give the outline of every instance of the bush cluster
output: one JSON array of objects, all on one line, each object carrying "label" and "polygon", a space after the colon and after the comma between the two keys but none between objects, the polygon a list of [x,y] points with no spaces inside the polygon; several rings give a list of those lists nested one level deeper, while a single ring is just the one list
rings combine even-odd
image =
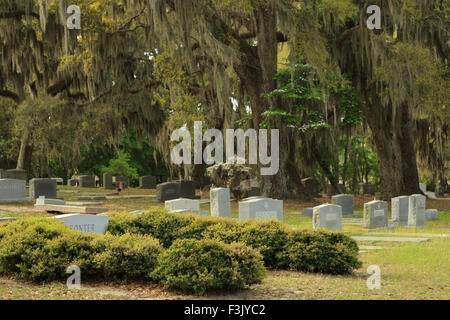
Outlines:
[{"label": "bush cluster", "polygon": [[[0,228],[0,274],[12,275],[19,279],[43,282],[67,279],[66,270],[70,265],[80,266],[82,279],[96,278],[111,281],[125,281],[137,279],[145,279],[149,281],[159,281],[169,289],[179,289],[190,293],[201,294],[212,291],[235,290],[242,289],[249,285],[262,282],[265,272],[263,258],[259,252],[241,243],[226,244],[218,240],[208,239],[171,240],[181,235],[195,238],[199,231],[207,228],[208,222],[195,220],[187,216],[181,219],[174,236],[166,227],[174,220],[170,216],[160,220],[151,228],[156,235],[160,235],[170,244],[166,250],[155,237],[143,234],[137,226],[132,234],[123,228],[119,234],[119,225],[114,225],[117,235],[109,234],[103,235],[85,234],[70,228],[60,221],[52,219],[24,219],[13,222]],[[158,220],[155,214],[154,221]]]},{"label": "bush cluster", "polygon": [[163,246],[167,248],[171,246],[173,242],[179,239],[212,239],[229,244],[239,242],[258,250],[262,254],[265,266],[272,269],[289,269],[299,271],[330,274],[348,274],[361,266],[361,262],[357,259],[358,253],[357,242],[342,233],[323,230],[290,231],[279,222],[275,220],[263,221],[252,221],[238,222],[231,219],[210,217],[206,218],[193,215],[168,214],[162,209],[153,210],[136,216],[122,213],[113,214],[110,218],[109,232],[118,235],[128,232],[152,236],[160,240]]},{"label": "bush cluster", "polygon": [[67,227],[63,222],[51,219],[33,219],[21,219],[0,229],[0,274],[13,274],[16,278],[41,282],[67,279],[66,269],[71,265],[78,265],[82,271],[82,278],[106,279],[115,281],[126,280],[134,278],[149,277],[149,273],[156,267],[157,260],[163,249],[158,240],[148,236],[136,234],[126,234],[116,237],[91,234],[85,234]]}]

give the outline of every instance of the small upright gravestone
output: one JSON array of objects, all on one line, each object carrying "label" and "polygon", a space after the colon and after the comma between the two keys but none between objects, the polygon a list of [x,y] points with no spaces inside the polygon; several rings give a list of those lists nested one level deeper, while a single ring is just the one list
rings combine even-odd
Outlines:
[{"label": "small upright gravestone", "polygon": [[384,201],[374,200],[364,204],[364,227],[369,229],[382,228],[386,228],[388,225],[388,203]]},{"label": "small upright gravestone", "polygon": [[391,206],[392,218],[393,222],[396,222],[405,225],[409,224],[408,223],[408,209],[409,197],[407,196],[400,196],[391,199]]},{"label": "small upright gravestone", "polygon": [[413,227],[420,227],[425,226],[426,222],[425,209],[426,197],[422,195],[416,194],[409,196],[408,213],[408,226]]},{"label": "small upright gravestone", "polygon": [[7,174],[6,170],[2,169],[0,169],[0,179],[7,179]]},{"label": "small upright gravestone", "polygon": [[438,210],[436,209],[426,209],[425,212],[426,220],[437,220],[438,218]]},{"label": "small upright gravestone", "polygon": [[113,183],[113,177],[111,173],[109,173],[107,172],[103,174],[103,185],[104,189],[111,190],[111,189],[115,189]]},{"label": "small upright gravestone", "polygon": [[26,185],[25,180],[7,179],[0,179],[0,202],[18,202],[27,200],[26,197]]},{"label": "small upright gravestone", "polygon": [[340,205],[342,208],[342,214],[344,217],[347,216],[353,216],[354,212],[354,196],[349,194],[341,194],[333,196],[332,197],[332,204]]},{"label": "small upright gravestone", "polygon": [[50,178],[51,179],[43,178],[36,178],[29,181],[29,190],[30,198],[34,198],[35,199],[40,197],[41,196],[52,199],[56,198],[57,188],[57,184],[55,180]]},{"label": "small upright gravestone", "polygon": [[108,226],[109,220],[109,216],[104,216],[88,214],[64,214],[66,215],[61,215],[54,218],[63,221],[72,229],[80,231],[84,233],[88,233],[105,234]]},{"label": "small upright gravestone", "polygon": [[230,190],[227,188],[215,188],[210,190],[210,197],[211,215],[217,217],[224,217],[231,218],[230,197]]},{"label": "small upright gravestone", "polygon": [[332,204],[323,204],[313,208],[313,229],[320,228],[324,228],[328,229],[332,231],[342,231],[342,208],[340,205]]},{"label": "small upright gravestone", "polygon": [[156,187],[156,177],[152,176],[141,176],[139,179],[139,188],[144,189],[155,189]]},{"label": "small upright gravestone", "polygon": [[248,200],[239,202],[239,220],[256,219],[262,219],[264,220],[273,218],[277,219],[283,223],[283,201],[269,198],[255,198]]}]

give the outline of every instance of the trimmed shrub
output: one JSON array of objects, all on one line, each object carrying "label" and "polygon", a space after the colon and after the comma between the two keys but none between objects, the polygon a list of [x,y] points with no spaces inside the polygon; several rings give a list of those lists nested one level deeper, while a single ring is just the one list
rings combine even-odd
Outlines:
[{"label": "trimmed shrub", "polygon": [[108,228],[108,232],[114,235],[121,235],[127,233],[135,233],[145,235],[150,235],[158,239],[162,245],[167,249],[174,241],[180,237],[178,233],[181,229],[193,223],[196,218],[194,215],[182,214],[170,214],[165,211],[165,209],[154,209],[151,211],[142,213],[142,214],[132,216],[128,213],[119,213],[110,215],[110,220]]},{"label": "trimmed shrub", "polygon": [[66,269],[71,265],[76,265],[80,267],[83,278],[96,278],[112,280],[125,280],[145,276],[156,267],[157,257],[162,253],[162,248],[156,240],[149,236],[131,235],[127,234],[120,237],[89,234],[74,230],[67,226],[61,221],[45,218],[41,219],[21,219],[0,228],[0,274],[8,274],[13,275],[17,278],[39,282],[67,279]]},{"label": "trimmed shrub", "polygon": [[228,245],[218,241],[212,240],[180,239],[175,241],[172,245],[160,258],[158,268],[152,273],[152,277],[156,280],[160,281],[167,289],[176,289],[186,292],[198,294],[202,295],[208,292],[215,291],[226,291],[242,289],[247,285],[261,282],[264,276],[265,271],[260,254],[253,249],[246,247],[242,244]]},{"label": "trimmed shrub", "polygon": [[163,248],[157,240],[150,236],[125,234],[121,236],[106,235],[106,236],[97,238],[94,244],[95,248],[99,251],[93,259],[96,266],[102,273],[103,278],[110,280],[123,281],[131,280],[141,278],[148,278],[148,274],[156,268],[159,255],[163,252]]},{"label": "trimmed shrub", "polygon": [[40,282],[64,279],[67,278],[66,268],[71,265],[78,265],[83,271],[83,275],[88,277],[97,273],[93,260],[93,254],[95,250],[92,244],[95,235],[81,233],[73,230],[60,221],[47,219],[25,219],[11,223],[4,227],[0,228],[0,273],[11,274],[20,279],[31,280]]},{"label": "trimmed shrub", "polygon": [[293,270],[306,272],[332,274],[349,274],[354,269],[360,268],[362,264],[358,259],[358,247],[356,241],[341,233],[322,230],[318,231],[310,231],[304,230],[289,233],[287,246],[282,258],[289,266]]}]

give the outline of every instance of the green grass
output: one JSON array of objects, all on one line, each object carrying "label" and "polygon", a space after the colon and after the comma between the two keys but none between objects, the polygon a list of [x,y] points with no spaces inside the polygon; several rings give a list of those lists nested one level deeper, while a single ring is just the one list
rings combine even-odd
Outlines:
[{"label": "green grass", "polygon": [[[263,283],[237,293],[202,297],[201,299],[411,299],[450,299],[450,238],[432,237],[430,241],[421,243],[373,242],[361,242],[360,245],[376,245],[384,248],[380,250],[364,250],[359,256],[364,265],[351,276],[333,276],[285,271],[269,271]],[[82,290],[67,290],[65,283],[54,283],[37,285],[0,276],[0,299],[200,299],[200,297],[190,296],[164,290],[161,286],[151,283],[112,284],[102,283],[82,282]],[[343,225],[343,232],[350,235],[365,235],[371,232],[381,232],[391,236],[402,237],[407,234],[413,237],[415,233],[450,234],[450,200],[441,200],[430,204],[439,206],[439,219],[435,221],[427,221],[427,227],[418,229],[403,227],[392,230],[367,230],[359,225]],[[284,223],[291,229],[312,229],[312,219],[299,214],[306,204],[289,200],[284,216]],[[125,199],[104,200],[104,206],[113,211],[129,211],[157,206],[164,207],[163,203],[157,203],[151,198]],[[21,204],[12,206],[0,205],[0,211],[5,212],[4,216],[15,217],[23,219],[39,216],[51,217],[53,215],[34,211],[33,206]],[[369,276],[366,271],[370,265],[378,265],[381,270],[381,289],[368,290],[366,283]],[[116,190],[90,189],[58,186],[59,190],[72,190],[84,192],[93,192],[114,193]],[[155,194],[155,190],[131,189],[120,194],[124,195]],[[58,196],[73,202],[81,194],[59,192]],[[233,218],[238,218],[238,204],[234,201],[231,206]],[[209,210],[209,204],[201,204],[201,210]],[[362,208],[356,207],[356,212],[362,219]]]}]

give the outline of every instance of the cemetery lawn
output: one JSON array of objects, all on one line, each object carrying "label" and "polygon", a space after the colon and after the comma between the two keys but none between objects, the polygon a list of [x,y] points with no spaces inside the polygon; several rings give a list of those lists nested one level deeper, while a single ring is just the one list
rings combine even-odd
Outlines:
[{"label": "cemetery lawn", "polygon": [[[450,203],[450,197],[438,200],[427,200],[426,207],[438,209],[439,217],[437,221],[427,221],[427,227],[422,229],[398,228],[394,230],[378,230],[369,232],[360,226],[362,215],[363,203],[373,200],[373,197],[355,196],[355,210],[359,217],[344,219],[343,232],[352,236],[403,237],[407,238],[416,237],[431,239],[426,242],[394,242],[376,241],[358,242],[360,249],[360,259],[364,265],[349,276],[334,276],[284,271],[269,271],[263,283],[239,292],[220,295],[213,294],[201,297],[166,291],[161,285],[147,283],[131,283],[125,284],[82,281],[82,290],[68,290],[65,283],[56,282],[39,285],[14,279],[0,275],[0,299],[222,299],[387,299],[450,299]],[[284,202],[284,222],[290,229],[312,229],[311,218],[299,215],[304,208],[332,201],[329,197],[316,198],[314,204],[289,200]],[[157,203],[154,197],[136,198],[112,198],[108,195],[108,200],[92,200],[111,211],[132,211],[157,206],[162,208],[165,204]],[[0,217],[16,217],[22,219],[39,216],[52,216],[52,214],[42,213],[29,204],[8,205],[0,204]],[[71,202],[80,197],[91,196],[103,196],[116,192],[115,190],[91,189],[58,186],[58,197]],[[366,271],[370,265],[378,265],[381,270],[381,288],[372,290],[367,289],[366,281],[369,276]],[[155,195],[155,190],[130,189],[119,194],[121,196]],[[237,201],[232,203],[232,216],[237,217]],[[209,203],[202,203],[201,210],[209,210]],[[209,194],[203,194],[201,198],[206,198]],[[391,207],[389,202],[389,216]]]}]

